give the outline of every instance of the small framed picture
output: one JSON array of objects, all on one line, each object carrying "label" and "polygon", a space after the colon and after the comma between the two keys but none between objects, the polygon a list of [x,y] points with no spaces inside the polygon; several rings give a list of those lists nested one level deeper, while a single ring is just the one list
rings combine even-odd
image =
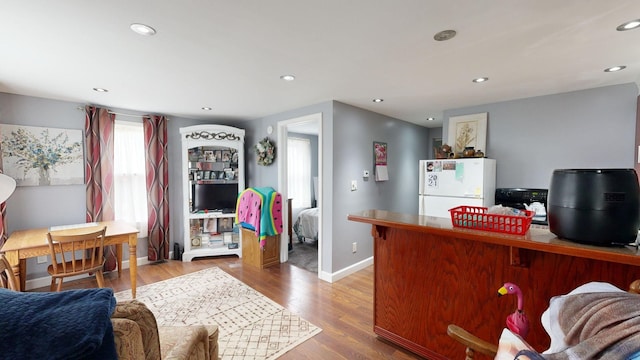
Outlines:
[{"label": "small framed picture", "polygon": [[206,218],[205,221],[204,227],[205,229],[206,230],[202,231],[210,234],[219,232],[219,230],[217,228],[217,223],[215,218]]},{"label": "small framed picture", "polygon": [[214,154],[216,159],[219,161],[223,161],[221,160],[222,156],[222,151],[220,150],[216,150]]},{"label": "small framed picture", "polygon": [[213,151],[211,150],[205,150],[203,154],[204,154],[204,160],[210,162],[216,161],[216,158]]},{"label": "small framed picture", "polygon": [[231,162],[234,163],[238,164],[238,157],[239,155],[237,151],[234,151],[232,154],[231,158]]},{"label": "small framed picture", "polygon": [[230,162],[231,160],[231,152],[227,150],[225,150],[221,152],[221,161],[224,162]]},{"label": "small framed picture", "polygon": [[209,180],[210,178],[211,172],[209,171],[204,171],[203,174],[204,172],[203,176],[203,180]]},{"label": "small framed picture", "polygon": [[233,230],[233,225],[232,218],[219,218],[218,221],[218,231],[221,232],[228,232]]}]

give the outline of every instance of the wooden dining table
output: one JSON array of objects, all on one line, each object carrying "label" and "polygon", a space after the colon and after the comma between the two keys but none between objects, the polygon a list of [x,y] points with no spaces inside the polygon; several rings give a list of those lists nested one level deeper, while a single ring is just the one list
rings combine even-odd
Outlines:
[{"label": "wooden dining table", "polygon": [[20,291],[24,291],[27,271],[26,259],[41,256],[50,255],[50,250],[47,238],[47,233],[54,230],[57,234],[70,235],[98,230],[106,225],[106,233],[104,245],[115,245],[116,251],[118,278],[122,273],[122,258],[123,254],[122,247],[124,243],[128,243],[129,255],[129,265],[132,296],[135,300],[136,294],[137,260],[136,251],[138,230],[128,223],[121,221],[106,221],[88,224],[82,224],[60,227],[44,228],[13,231],[0,250],[4,254],[11,265],[14,273],[18,279]]}]

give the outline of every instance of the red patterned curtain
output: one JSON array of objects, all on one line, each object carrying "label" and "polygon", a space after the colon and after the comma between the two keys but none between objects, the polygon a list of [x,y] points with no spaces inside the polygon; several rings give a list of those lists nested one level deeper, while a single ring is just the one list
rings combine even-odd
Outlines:
[{"label": "red patterned curtain", "polygon": [[[86,153],[85,171],[86,187],[86,222],[109,221],[115,219],[114,212],[113,172],[114,142],[113,134],[115,115],[109,113],[107,109],[90,106],[85,106],[85,131]],[[116,269],[115,246],[109,246],[105,248],[106,260],[104,270],[109,271]]]},{"label": "red patterned curtain", "polygon": [[148,260],[153,261],[162,261],[168,258],[170,241],[169,236],[169,209],[167,139],[167,118],[163,116],[144,116],[143,121],[145,144],[146,170],[146,182],[148,201]]},{"label": "red patterned curtain", "polygon": [[[0,204],[0,247],[2,247],[5,242],[8,238],[6,230],[7,229],[6,224],[6,202]],[[0,173],[3,173],[3,170],[2,161],[0,158]],[[1,153],[1,145],[0,147],[0,155]]]}]

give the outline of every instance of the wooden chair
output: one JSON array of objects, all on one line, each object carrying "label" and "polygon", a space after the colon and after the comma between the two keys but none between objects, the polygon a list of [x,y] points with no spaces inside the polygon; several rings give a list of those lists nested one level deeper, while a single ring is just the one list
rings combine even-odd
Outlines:
[{"label": "wooden chair", "polygon": [[[104,288],[103,267],[105,260],[103,255],[104,241],[106,226],[102,230],[86,233],[70,233],[66,231],[49,232],[47,235],[49,244],[52,261],[47,270],[52,277],[51,286],[51,291],[61,291],[64,278],[84,274],[95,273],[98,287]],[[60,256],[61,261],[58,261],[56,254]]]},{"label": "wooden chair", "polygon": [[0,254],[0,287],[7,289],[18,291],[17,281],[14,275],[13,270],[11,266],[6,258],[4,254]]},{"label": "wooden chair", "polygon": [[[451,337],[465,346],[466,346],[465,353],[465,360],[473,360],[476,353],[480,353],[486,355],[491,358],[495,358],[498,348],[498,346],[481,339],[456,325],[450,324],[447,328],[447,334]],[[640,294],[640,279],[632,282],[628,290],[631,293]]]}]

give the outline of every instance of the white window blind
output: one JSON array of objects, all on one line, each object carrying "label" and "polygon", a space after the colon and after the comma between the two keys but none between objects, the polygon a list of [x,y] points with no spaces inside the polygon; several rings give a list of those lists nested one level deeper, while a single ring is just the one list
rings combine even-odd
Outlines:
[{"label": "white window blind", "polygon": [[295,208],[307,208],[311,206],[311,148],[309,139],[289,137],[287,144],[287,157],[288,179],[288,197],[293,199],[291,204]]},{"label": "white window blind", "polygon": [[139,123],[120,121],[116,121],[114,129],[114,210],[116,220],[126,221],[135,225],[139,231],[138,237],[148,237],[148,221],[147,198],[145,171],[144,138],[143,125]]}]

